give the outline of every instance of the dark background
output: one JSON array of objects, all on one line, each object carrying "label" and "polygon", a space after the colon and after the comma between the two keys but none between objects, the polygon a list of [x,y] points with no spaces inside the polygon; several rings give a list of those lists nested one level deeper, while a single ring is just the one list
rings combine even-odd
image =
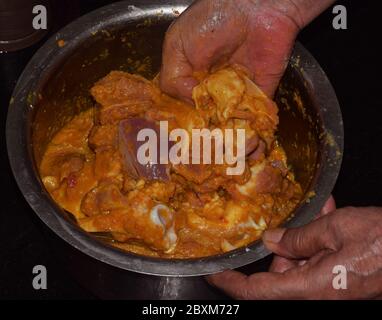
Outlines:
[{"label": "dark background", "polygon": [[[348,30],[334,30],[332,26],[333,15],[330,9],[318,18],[300,34],[299,40],[311,51],[329,77],[335,89],[342,109],[345,126],[345,149],[343,166],[334,193],[338,206],[382,206],[382,168],[380,154],[382,131],[382,110],[381,95],[382,91],[381,68],[382,51],[380,47],[382,26],[381,25],[382,13],[377,6],[379,1],[372,0],[337,1],[348,9]],[[0,218],[0,298],[61,299],[65,298],[80,299],[93,299],[93,295],[76,283],[60,264],[48,244],[42,230],[42,224],[27,204],[14,181],[8,162],[5,140],[5,124],[9,99],[18,77],[32,55],[46,39],[45,38],[32,47],[12,53],[0,53],[0,137],[0,161],[1,165],[0,178],[1,197]],[[55,10],[50,26],[50,33],[54,32],[76,17],[114,1],[100,0],[81,0],[77,1],[53,0]],[[46,265],[49,274],[48,290],[35,291],[32,287],[32,267],[39,264]]]}]

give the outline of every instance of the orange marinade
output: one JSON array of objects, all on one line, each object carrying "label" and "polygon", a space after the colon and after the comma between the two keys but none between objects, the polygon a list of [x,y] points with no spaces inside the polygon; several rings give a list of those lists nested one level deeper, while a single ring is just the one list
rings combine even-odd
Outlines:
[{"label": "orange marinade", "polygon": [[[147,80],[139,76],[117,71],[112,72],[93,86],[91,93],[96,103],[92,108],[79,114],[58,131],[46,149],[40,167],[42,181],[52,197],[61,207],[74,215],[80,227],[91,233],[106,233],[113,239],[112,244],[124,250],[145,255],[169,258],[186,258],[207,256],[227,252],[246,245],[260,238],[265,229],[279,225],[292,213],[302,198],[302,191],[288,167],[285,153],[275,137],[279,119],[277,106],[241,71],[234,67],[226,67],[206,76],[193,91],[194,106],[172,98],[160,91],[156,82]],[[160,121],[167,121],[170,129],[182,128],[189,132],[193,129],[245,129],[246,153],[244,173],[236,176],[227,174],[227,164],[191,164],[142,166],[136,160],[137,141],[135,135],[138,129],[147,127],[157,130]]]}]

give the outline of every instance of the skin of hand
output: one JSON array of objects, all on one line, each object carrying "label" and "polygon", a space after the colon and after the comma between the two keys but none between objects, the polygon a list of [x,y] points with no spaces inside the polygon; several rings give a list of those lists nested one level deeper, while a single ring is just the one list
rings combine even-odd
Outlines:
[{"label": "skin of hand", "polygon": [[[382,208],[347,208],[334,210],[334,201],[330,200],[317,220],[306,226],[295,229],[278,229],[267,231],[263,238],[265,245],[277,255],[274,260],[268,273],[260,273],[249,276],[233,271],[229,271],[208,277],[209,282],[222,289],[235,298],[246,299],[289,299],[382,298]],[[195,2],[170,28],[166,35],[160,79],[161,88],[171,95],[190,101],[193,88],[198,82],[194,75],[199,72],[207,72],[215,66],[223,63],[238,64],[246,68],[252,78],[269,97],[273,95],[286,68],[295,39],[299,31],[335,1],[331,0],[236,0],[201,0]],[[333,268],[338,265],[344,265],[348,273],[348,290],[334,290],[332,283],[334,275]]]},{"label": "skin of hand", "polygon": [[[329,214],[322,213],[320,217],[306,226],[294,229],[276,229],[265,232],[263,239],[265,246],[277,255],[270,268],[269,272],[255,274],[248,276],[235,271],[228,271],[208,277],[208,281],[213,285],[223,290],[228,294],[237,299],[382,299],[382,208],[357,208],[349,207],[333,211]],[[347,272],[347,289],[336,290],[333,286],[334,273],[333,268],[339,265],[345,267]]]},{"label": "skin of hand", "polygon": [[285,70],[298,32],[316,16],[330,5],[334,0],[216,0],[200,0],[194,2],[170,27],[166,35],[163,50],[163,57],[160,78],[160,85],[163,91],[174,96],[191,102],[192,88],[199,83],[194,74],[210,71],[214,66],[226,63],[239,65],[245,68],[249,75],[268,96],[272,97]]},{"label": "skin of hand", "polygon": [[[275,255],[273,259],[272,263],[269,269],[270,272],[283,272],[293,267],[304,264],[307,260],[302,259],[300,260],[291,259],[276,255]],[[334,199],[331,195],[328,200],[326,202],[324,206],[316,217],[315,220],[319,219],[319,218],[324,216],[335,211],[336,209],[336,204]]]}]

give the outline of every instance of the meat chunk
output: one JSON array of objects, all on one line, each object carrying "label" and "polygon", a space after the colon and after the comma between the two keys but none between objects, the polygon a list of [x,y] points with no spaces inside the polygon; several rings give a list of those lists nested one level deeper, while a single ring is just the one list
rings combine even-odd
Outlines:
[{"label": "meat chunk", "polygon": [[75,117],[56,134],[48,146],[40,165],[40,172],[42,177],[49,176],[56,176],[59,181],[67,177],[70,173],[79,171],[83,166],[84,161],[90,157],[91,157],[91,152],[88,146],[87,140],[90,132],[94,124],[94,109],[91,109]]},{"label": "meat chunk", "polygon": [[210,119],[218,119],[217,125],[221,126],[225,126],[230,119],[236,119],[247,120],[242,123],[241,128],[246,128],[246,131],[249,150],[245,154],[249,154],[255,151],[253,140],[257,135],[263,139],[269,148],[274,139],[274,135],[278,122],[278,109],[274,102],[270,99],[241,71],[234,68],[225,68],[214,73],[201,82],[193,91],[193,97],[197,110],[209,110]]},{"label": "meat chunk", "polygon": [[153,100],[156,90],[151,82],[139,76],[117,71],[113,71],[96,83],[91,89],[91,93],[97,102],[104,108],[108,108],[115,105],[128,105],[133,102],[148,102]]},{"label": "meat chunk", "polygon": [[267,163],[267,161],[263,161],[256,164],[251,167],[251,178],[246,184],[242,185],[237,185],[233,191],[232,194],[234,197],[239,199],[243,196],[249,198],[253,197],[259,194],[269,193],[276,193],[280,191],[282,181],[282,177],[280,171],[274,168]]},{"label": "meat chunk", "polygon": [[127,198],[121,193],[119,188],[117,184],[111,183],[104,183],[89,191],[83,199],[81,205],[81,211],[87,216],[94,216],[100,214],[108,214],[110,211],[119,209],[128,208],[128,203]]},{"label": "meat chunk", "polygon": [[[160,142],[156,140],[158,136],[160,138],[159,129],[155,122],[149,121],[143,118],[135,118],[131,119],[127,119],[119,123],[119,149],[122,156],[124,168],[133,178],[144,178],[150,180],[169,180],[169,167],[165,164],[161,164],[160,157]],[[145,159],[138,159],[138,152],[140,147],[146,143],[153,143],[152,147],[157,150],[156,154],[150,155],[154,158],[144,163]],[[138,135],[140,131],[145,129],[151,130],[151,132],[155,133],[155,140],[149,140],[148,142],[138,141]]]},{"label": "meat chunk", "polygon": [[40,165],[40,172],[43,183],[54,199],[65,209],[74,214],[77,218],[84,216],[80,209],[82,198],[88,191],[95,187],[97,182],[94,174],[93,167],[94,155],[88,145],[88,137],[94,123],[94,110],[91,109],[75,117],[56,134],[48,146]]},{"label": "meat chunk", "polygon": [[[133,240],[141,240],[147,245],[156,250],[162,250],[170,253],[175,248],[177,240],[177,235],[175,229],[175,218],[173,210],[166,205],[155,201],[147,190],[142,189],[131,192],[126,198],[128,205],[124,208],[119,208],[113,209],[107,214],[100,214],[78,220],[80,225],[85,230],[89,232],[111,232],[125,235],[126,239]],[[121,205],[120,197],[118,197],[118,201],[110,203],[113,205]]]},{"label": "meat chunk", "polygon": [[114,125],[108,125],[102,126],[98,125],[100,126],[95,126],[92,130],[89,137],[89,146],[94,150],[98,148],[109,147],[117,147],[118,145],[118,127]]},{"label": "meat chunk", "polygon": [[202,103],[212,101],[205,97],[211,98],[216,107],[216,114],[219,121],[223,123],[232,116],[233,113],[241,101],[245,92],[245,83],[233,69],[224,69],[216,72],[208,77],[197,87],[193,90],[193,98],[198,109],[207,108]]},{"label": "meat chunk", "polygon": [[[80,227],[91,233],[108,233],[113,239],[113,245],[135,253],[159,257],[186,258],[207,256],[229,251],[246,245],[258,239],[266,228],[278,226],[295,208],[302,197],[302,190],[287,165],[286,157],[275,136],[278,123],[277,106],[238,67],[232,66],[197,76],[201,83],[194,89],[193,96],[195,105],[174,99],[161,92],[156,81],[149,81],[139,76],[117,71],[113,71],[95,84],[91,91],[96,103],[95,108],[85,112],[76,117],[57,133],[48,146],[40,166],[41,177],[49,193],[60,206],[74,215]],[[170,155],[177,156],[177,163],[171,163]],[[239,165],[241,172],[231,174]],[[212,150],[210,158],[206,152]],[[227,141],[234,143],[228,146]]]},{"label": "meat chunk", "polygon": [[158,92],[151,82],[139,76],[133,75],[123,72],[113,71],[95,84],[91,90],[91,94],[101,107],[99,115],[100,121],[103,124],[114,124],[126,118],[140,115],[152,107],[153,101]]},{"label": "meat chunk", "polygon": [[107,148],[100,148],[96,150],[96,153],[94,166],[94,170],[96,178],[101,181],[105,179],[115,178],[122,174],[122,161],[121,156],[118,150],[111,147]]}]

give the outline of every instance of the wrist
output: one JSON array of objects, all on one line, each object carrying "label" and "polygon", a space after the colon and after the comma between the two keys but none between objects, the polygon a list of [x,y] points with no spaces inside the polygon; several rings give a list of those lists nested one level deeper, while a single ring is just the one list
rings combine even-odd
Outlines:
[{"label": "wrist", "polygon": [[292,20],[300,30],[305,27],[324,11],[337,1],[335,0],[243,0],[248,1],[255,7],[271,7]]},{"label": "wrist", "polygon": [[312,22],[318,16],[336,2],[336,0],[318,0],[320,1],[314,0],[285,0],[286,4],[288,8],[288,13],[290,17],[294,18],[300,29],[302,29]]},{"label": "wrist", "polygon": [[325,2],[330,0],[273,0],[272,0],[243,0],[244,4],[249,2],[254,10],[253,13],[257,14],[263,10],[271,11],[287,18],[300,30],[304,28],[310,21],[310,12],[311,8],[306,4],[314,1],[323,1]]}]

